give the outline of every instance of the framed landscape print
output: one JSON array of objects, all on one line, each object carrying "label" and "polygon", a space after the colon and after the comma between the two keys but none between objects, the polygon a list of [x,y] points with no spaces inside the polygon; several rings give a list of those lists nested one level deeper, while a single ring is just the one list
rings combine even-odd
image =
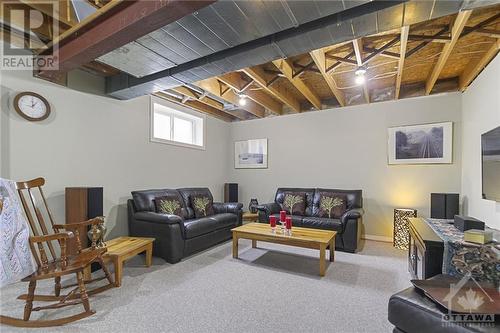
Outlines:
[{"label": "framed landscape print", "polygon": [[438,123],[388,128],[388,160],[389,164],[448,164],[452,163],[453,133],[453,122]]},{"label": "framed landscape print", "polygon": [[235,169],[254,168],[267,168],[268,162],[267,137],[266,139],[255,139],[235,142]]}]

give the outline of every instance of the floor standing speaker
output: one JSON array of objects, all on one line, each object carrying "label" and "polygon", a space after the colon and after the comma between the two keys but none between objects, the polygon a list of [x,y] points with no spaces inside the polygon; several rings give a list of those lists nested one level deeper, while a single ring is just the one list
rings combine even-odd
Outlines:
[{"label": "floor standing speaker", "polygon": [[[95,217],[103,216],[103,187],[69,187],[65,189],[65,193],[66,223],[69,224],[82,222]],[[84,226],[79,232],[79,238],[83,247],[88,246],[89,243],[87,235],[87,230]],[[76,254],[77,247],[76,240],[70,238],[67,249],[69,254]]]},{"label": "floor standing speaker", "polygon": [[224,202],[238,202],[238,184],[236,183],[225,183],[224,188]]},{"label": "floor standing speaker", "polygon": [[451,193],[431,193],[431,218],[444,219],[453,219],[455,215],[459,215],[459,194]]}]

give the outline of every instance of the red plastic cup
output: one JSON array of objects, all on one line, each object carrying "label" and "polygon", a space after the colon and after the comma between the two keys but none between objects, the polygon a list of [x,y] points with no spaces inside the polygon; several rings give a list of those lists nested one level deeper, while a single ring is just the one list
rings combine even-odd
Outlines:
[{"label": "red plastic cup", "polygon": [[290,217],[286,217],[286,229],[291,229],[292,227],[292,218]]},{"label": "red plastic cup", "polygon": [[276,227],[276,216],[270,216],[269,219],[270,225],[272,228]]},{"label": "red plastic cup", "polygon": [[282,210],[281,212],[280,210],[280,220],[281,222],[285,222],[286,220],[286,211]]}]

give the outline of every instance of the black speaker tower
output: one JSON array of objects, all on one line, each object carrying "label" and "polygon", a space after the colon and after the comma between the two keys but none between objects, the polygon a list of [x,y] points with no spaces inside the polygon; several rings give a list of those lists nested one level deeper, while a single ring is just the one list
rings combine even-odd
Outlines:
[{"label": "black speaker tower", "polygon": [[238,202],[238,184],[236,183],[225,183],[224,188],[224,202]]},{"label": "black speaker tower", "polygon": [[459,194],[451,193],[431,193],[431,218],[442,219],[454,219],[454,216],[459,214]]}]

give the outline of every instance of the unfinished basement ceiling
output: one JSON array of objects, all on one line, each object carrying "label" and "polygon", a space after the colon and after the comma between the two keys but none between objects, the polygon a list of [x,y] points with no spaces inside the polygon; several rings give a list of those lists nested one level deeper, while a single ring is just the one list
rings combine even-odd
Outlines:
[{"label": "unfinished basement ceiling", "polygon": [[142,37],[97,59],[102,62],[112,66],[136,77],[142,77],[223,50],[309,22],[368,2],[371,0],[343,1],[246,1],[219,1],[164,27]]},{"label": "unfinished basement ceiling", "polygon": [[[219,1],[199,11],[148,35],[128,45],[133,45],[134,50],[125,51],[117,49],[112,56],[106,55],[102,61],[125,72],[107,79],[107,91],[110,96],[122,99],[127,99],[194,82],[239,69],[264,63],[277,59],[293,56],[316,49],[361,37],[374,34],[431,19],[455,13],[462,9],[477,5],[476,1],[449,1],[445,0],[425,1],[296,1]],[[150,49],[144,52],[137,51],[137,47],[144,48],[143,44],[145,40],[159,48],[154,52]],[[209,28],[215,32],[204,35],[199,30]],[[157,40],[168,37],[171,42],[162,44]],[[187,25],[194,20],[198,25]],[[176,54],[176,58],[172,58],[172,49]],[[219,41],[218,45],[213,43],[214,38]],[[164,44],[170,45],[168,50]],[[135,56],[127,56],[131,52]],[[199,19],[202,12],[203,19]]]}]

